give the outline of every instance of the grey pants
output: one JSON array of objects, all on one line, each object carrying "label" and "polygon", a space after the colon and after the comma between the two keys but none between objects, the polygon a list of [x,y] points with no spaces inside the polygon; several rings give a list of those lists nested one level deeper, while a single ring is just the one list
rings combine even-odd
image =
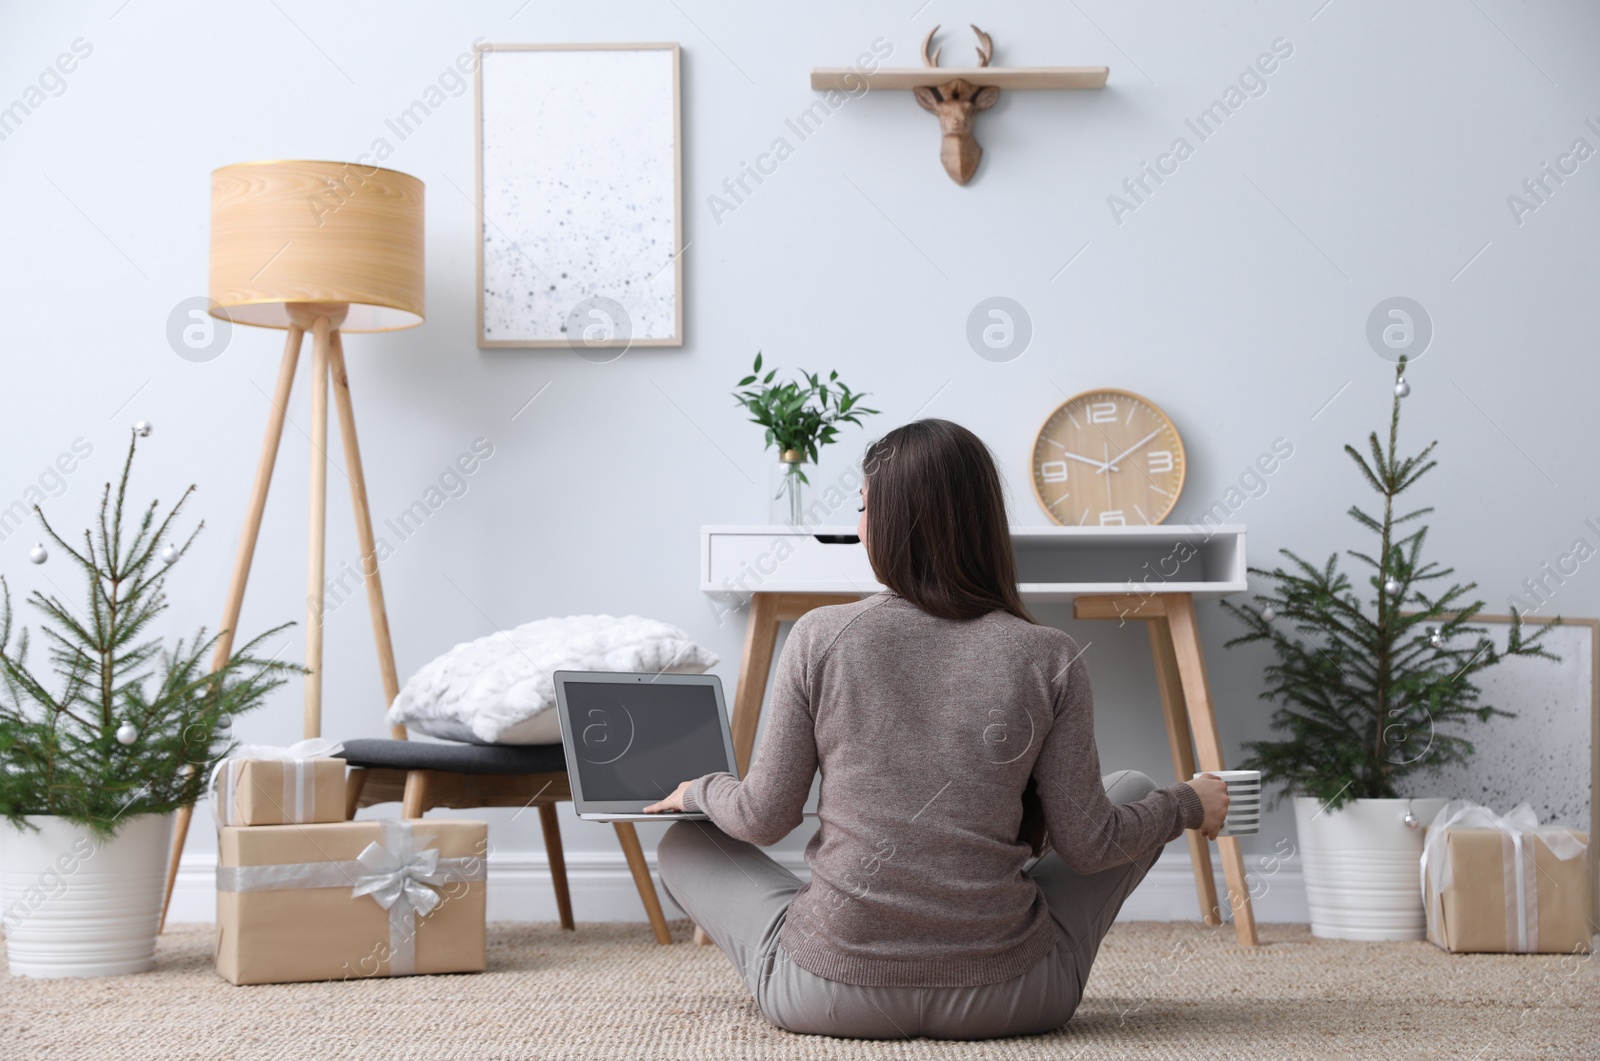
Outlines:
[{"label": "grey pants", "polygon": [[[1007,981],[971,987],[864,987],[827,980],[798,967],[778,944],[789,904],[803,883],[754,845],[732,839],[707,821],[674,823],[658,846],[659,874],[666,892],[730,959],[750,989],[762,1014],[776,1026],[795,1032],[870,1039],[912,1038],[981,1039],[1046,1032],[1062,1026],[1076,1009],[1099,946],[1121,906],[1161,854],[1162,848],[1133,863],[1089,875],[1074,874],[1054,852],[1046,855],[1029,872],[1043,892],[1060,937],[1056,951],[1026,973]],[[1108,798],[1115,804],[1139,801],[1158,786],[1138,771],[1122,771],[1103,778]]]}]

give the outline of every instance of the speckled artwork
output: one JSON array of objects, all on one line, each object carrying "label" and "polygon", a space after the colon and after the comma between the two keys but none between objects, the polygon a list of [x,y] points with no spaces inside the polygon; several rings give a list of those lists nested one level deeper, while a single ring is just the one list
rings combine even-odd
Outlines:
[{"label": "speckled artwork", "polygon": [[[1417,776],[1412,794],[1474,799],[1500,815],[1527,801],[1543,824],[1558,824],[1591,831],[1591,758],[1594,749],[1593,714],[1593,626],[1573,621],[1550,630],[1543,644],[1561,660],[1511,658],[1477,677],[1482,703],[1517,713],[1515,718],[1495,717],[1486,722],[1471,721],[1450,731],[1471,740],[1477,749],[1467,765],[1449,765],[1436,776]],[[1485,621],[1484,626],[1499,648],[1505,646],[1509,624]]]},{"label": "speckled artwork", "polygon": [[612,49],[495,49],[484,54],[481,69],[481,345],[567,346],[576,335],[587,346],[680,345],[678,237],[677,49],[671,45]]}]

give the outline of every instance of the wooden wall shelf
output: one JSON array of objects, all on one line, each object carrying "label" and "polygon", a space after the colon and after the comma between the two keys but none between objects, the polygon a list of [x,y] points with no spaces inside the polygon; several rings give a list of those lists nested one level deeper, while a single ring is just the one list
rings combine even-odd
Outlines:
[{"label": "wooden wall shelf", "polygon": [[856,91],[864,84],[870,89],[902,90],[938,86],[959,78],[975,86],[1017,90],[1028,89],[1099,89],[1106,85],[1109,67],[971,67],[965,68],[923,67],[886,69],[868,72],[847,68],[816,68],[811,71],[811,89],[816,90],[837,90]]},{"label": "wooden wall shelf", "polygon": [[966,185],[975,174],[983,152],[973,133],[975,115],[995,105],[1002,90],[1054,90],[1101,89],[1107,84],[1108,67],[997,67],[991,64],[994,51],[992,37],[975,25],[970,26],[978,41],[978,66],[940,68],[941,49],[931,47],[940,26],[934,26],[922,41],[923,67],[865,71],[847,68],[814,68],[811,74],[812,90],[858,92],[864,86],[868,89],[911,90],[919,106],[939,117],[941,133],[940,161],[948,174],[957,184]]}]

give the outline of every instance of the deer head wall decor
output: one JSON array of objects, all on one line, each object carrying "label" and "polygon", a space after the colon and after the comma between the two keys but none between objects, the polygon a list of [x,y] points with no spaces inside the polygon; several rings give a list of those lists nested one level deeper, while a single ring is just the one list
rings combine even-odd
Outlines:
[{"label": "deer head wall decor", "polygon": [[[938,116],[941,132],[940,160],[949,176],[960,185],[967,184],[975,173],[982,155],[982,148],[975,139],[973,128],[977,112],[991,108],[999,101],[1000,88],[992,86],[979,87],[959,76],[940,85],[915,87],[914,94],[920,106]],[[979,67],[989,67],[993,54],[992,40],[987,33],[971,25],[980,42],[977,48]],[[936,25],[926,36],[922,45],[922,56],[926,66],[938,68],[941,49],[928,50],[940,26]]]},{"label": "deer head wall decor", "polygon": [[913,90],[919,104],[939,117],[941,130],[941,160],[949,176],[962,186],[969,182],[978,168],[982,153],[973,132],[976,113],[994,106],[1001,90],[1101,89],[1107,84],[1108,67],[1000,67],[992,65],[993,47],[991,37],[974,25],[979,66],[939,68],[940,49],[930,50],[939,26],[935,26],[922,43],[923,66],[902,68],[860,67],[813,68],[810,79],[812,90],[859,95],[863,87],[872,90]]}]

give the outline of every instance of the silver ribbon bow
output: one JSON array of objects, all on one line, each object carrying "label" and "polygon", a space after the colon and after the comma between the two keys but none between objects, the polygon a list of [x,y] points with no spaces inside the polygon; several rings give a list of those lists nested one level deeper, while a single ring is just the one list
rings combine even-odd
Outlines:
[{"label": "silver ribbon bow", "polygon": [[1446,803],[1431,823],[1420,862],[1421,884],[1426,909],[1431,918],[1435,900],[1450,884],[1453,876],[1445,836],[1450,828],[1484,828],[1500,830],[1503,849],[1504,894],[1506,898],[1506,939],[1509,952],[1529,953],[1538,951],[1538,921],[1537,876],[1530,840],[1542,841],[1558,860],[1566,861],[1578,856],[1588,845],[1569,829],[1552,825],[1541,826],[1529,803],[1524,802],[1502,816],[1471,800],[1461,799]]},{"label": "silver ribbon bow", "polygon": [[210,777],[208,795],[217,825],[235,824],[235,784],[240,765],[249,760],[281,761],[285,764],[283,774],[283,808],[285,824],[306,822],[315,809],[315,786],[311,760],[335,757],[342,751],[342,743],[324,738],[308,738],[285,747],[266,745],[244,745],[237,747],[229,757],[218,762]]},{"label": "silver ribbon bow", "polygon": [[357,878],[351,897],[369,895],[390,915],[390,975],[407,975],[414,972],[416,917],[429,915],[442,901],[436,888],[447,883],[448,875],[440,872],[438,851],[431,847],[418,850],[411,828],[403,822],[385,818],[382,822],[385,842],[371,842],[356,859],[368,871]]}]

